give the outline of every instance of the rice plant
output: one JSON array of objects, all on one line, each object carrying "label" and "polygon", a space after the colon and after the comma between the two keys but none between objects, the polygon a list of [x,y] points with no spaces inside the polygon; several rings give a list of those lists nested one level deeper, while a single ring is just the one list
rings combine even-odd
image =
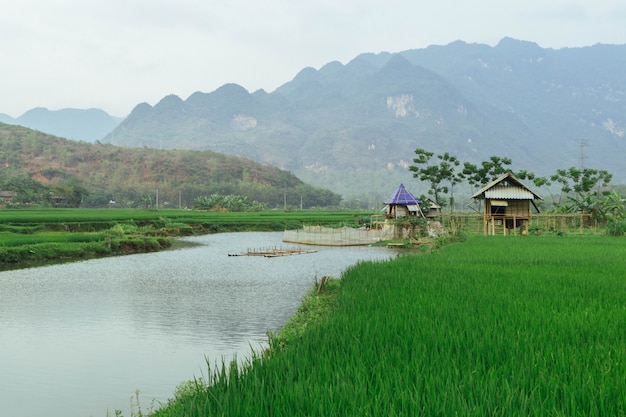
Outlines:
[{"label": "rice plant", "polygon": [[158,416],[201,416],[236,415],[297,416],[591,416],[624,415],[626,407],[626,291],[624,245],[620,240],[595,236],[471,237],[465,243],[449,245],[434,254],[401,257],[392,261],[359,263],[343,273],[340,292],[332,311],[325,319],[308,325],[306,331],[281,346],[274,345],[269,355],[253,356],[243,367],[235,362],[210,368],[208,378],[154,413]]}]

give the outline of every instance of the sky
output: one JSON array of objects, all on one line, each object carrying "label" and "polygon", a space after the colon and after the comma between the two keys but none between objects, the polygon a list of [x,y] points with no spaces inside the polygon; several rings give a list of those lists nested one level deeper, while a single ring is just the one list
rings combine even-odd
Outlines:
[{"label": "sky", "polygon": [[626,44],[626,3],[622,0],[533,0],[517,1],[495,0],[227,0],[0,0],[0,112],[15,118],[34,107],[44,107],[50,110],[99,108],[114,116],[126,117],[139,102],[154,105],[165,96],[175,94],[184,100],[197,91],[208,93],[227,83],[237,83],[251,92],[261,89],[270,92],[292,79],[305,67],[319,68],[331,61],[347,63],[361,53],[397,52],[447,44],[458,40],[495,46],[504,36],[534,42],[544,48],[582,47],[597,44]]}]

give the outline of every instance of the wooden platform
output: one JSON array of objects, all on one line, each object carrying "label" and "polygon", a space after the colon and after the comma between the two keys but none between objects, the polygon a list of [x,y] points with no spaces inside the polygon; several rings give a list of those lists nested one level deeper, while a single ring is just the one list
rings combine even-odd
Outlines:
[{"label": "wooden platform", "polygon": [[261,249],[249,249],[245,252],[229,254],[228,256],[253,256],[274,257],[294,255],[300,254],[311,253],[317,252],[314,250],[307,250],[299,248],[275,248]]}]

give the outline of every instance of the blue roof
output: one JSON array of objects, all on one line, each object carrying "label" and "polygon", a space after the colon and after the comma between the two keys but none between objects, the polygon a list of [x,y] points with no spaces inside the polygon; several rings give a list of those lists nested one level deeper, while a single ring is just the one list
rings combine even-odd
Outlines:
[{"label": "blue roof", "polygon": [[405,185],[401,184],[400,185],[394,194],[388,199],[384,202],[385,204],[402,205],[417,205],[422,203],[416,199],[404,186]]}]

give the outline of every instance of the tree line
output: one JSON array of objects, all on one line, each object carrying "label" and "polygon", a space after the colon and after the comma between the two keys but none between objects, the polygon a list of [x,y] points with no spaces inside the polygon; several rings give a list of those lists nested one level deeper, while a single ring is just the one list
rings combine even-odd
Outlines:
[{"label": "tree line", "polygon": [[[507,157],[492,156],[478,164],[462,162],[455,156],[447,152],[438,155],[422,148],[417,148],[413,162],[409,169],[415,177],[429,186],[428,193],[436,203],[443,207],[454,207],[454,190],[457,185],[465,183],[476,191],[509,171],[522,181],[530,181],[536,187],[546,188],[552,197],[553,211],[560,213],[588,213],[594,217],[608,222],[615,221],[623,222],[626,212],[623,198],[615,189],[611,190],[609,186],[613,175],[605,170],[580,167],[573,167],[562,169],[556,169],[555,173],[547,177],[541,176],[526,170],[512,171],[512,160]],[[554,193],[554,188],[560,191]]]},{"label": "tree line", "polygon": [[288,184],[283,187],[264,184],[251,181],[235,181],[231,183],[212,182],[207,184],[184,182],[173,184],[147,184],[141,187],[119,186],[105,188],[99,187],[87,187],[78,178],[68,177],[54,184],[45,184],[34,179],[27,175],[5,175],[0,171],[0,191],[9,191],[15,194],[10,201],[0,201],[1,205],[15,207],[80,207],[93,208],[110,207],[141,208],[148,209],[166,207],[193,207],[199,209],[222,208],[231,211],[256,211],[262,208],[283,208],[300,207],[304,208],[323,207],[338,207],[341,201],[341,196],[328,190],[302,183],[294,185]]}]

